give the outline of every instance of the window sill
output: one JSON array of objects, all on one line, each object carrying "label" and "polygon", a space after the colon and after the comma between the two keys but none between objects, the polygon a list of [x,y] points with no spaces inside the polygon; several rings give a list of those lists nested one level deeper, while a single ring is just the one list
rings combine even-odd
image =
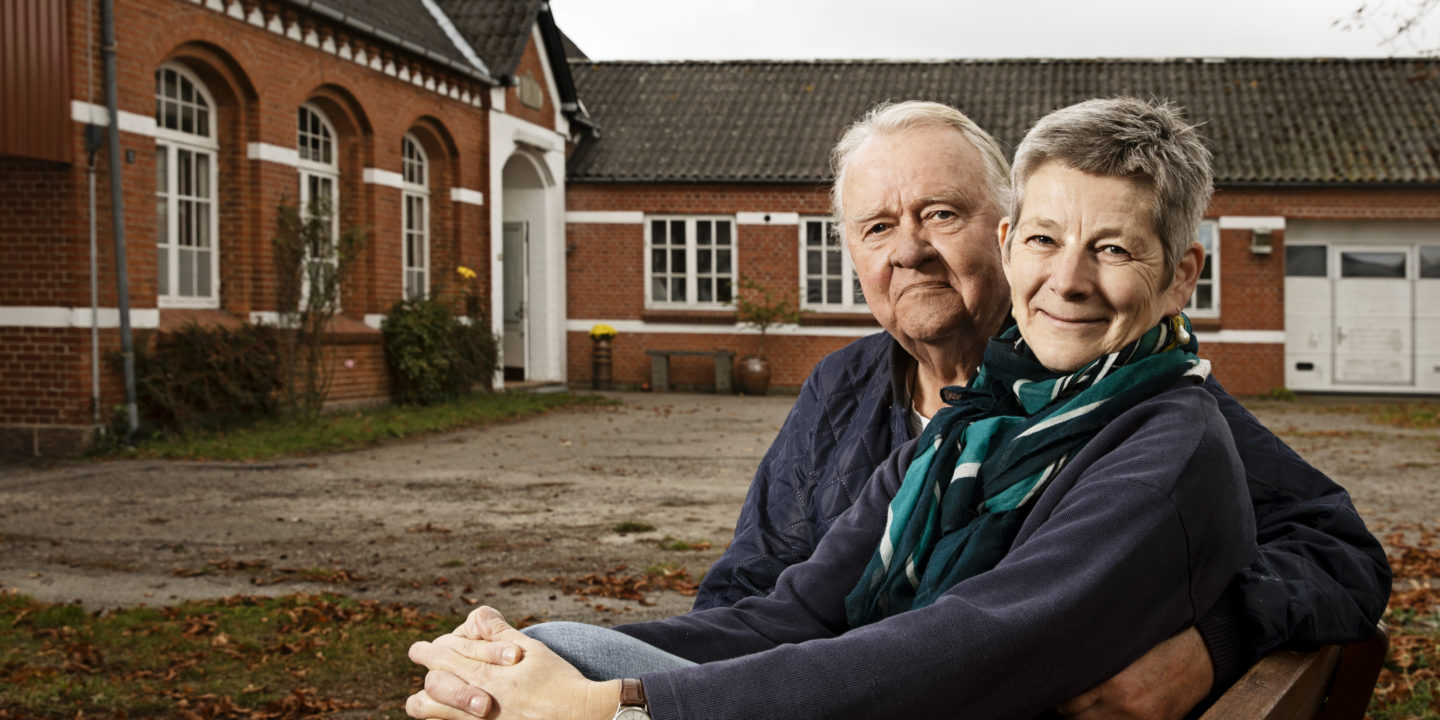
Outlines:
[{"label": "window sill", "polygon": [[737,322],[737,314],[734,310],[664,309],[647,309],[641,312],[641,318],[644,322],[663,323],[695,323],[725,325],[731,325]]}]

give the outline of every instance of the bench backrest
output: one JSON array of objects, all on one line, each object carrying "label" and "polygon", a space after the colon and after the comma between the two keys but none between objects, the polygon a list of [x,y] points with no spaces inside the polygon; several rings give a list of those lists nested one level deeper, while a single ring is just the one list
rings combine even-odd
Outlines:
[{"label": "bench backrest", "polygon": [[1374,636],[1367,640],[1346,645],[1331,645],[1309,653],[1278,651],[1263,658],[1239,680],[1202,716],[1201,720],[1362,720],[1388,648],[1388,635],[1382,623]]}]

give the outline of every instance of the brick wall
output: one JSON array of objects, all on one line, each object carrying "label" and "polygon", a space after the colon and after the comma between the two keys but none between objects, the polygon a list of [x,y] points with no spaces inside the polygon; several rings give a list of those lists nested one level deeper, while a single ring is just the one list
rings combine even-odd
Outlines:
[{"label": "brick wall", "polygon": [[[340,174],[338,205],[342,227],[362,230],[368,241],[351,282],[342,291],[343,314],[357,323],[367,314],[384,313],[402,294],[401,189],[361,178],[365,168],[401,174],[401,142],[407,131],[419,138],[430,163],[431,287],[449,286],[456,264],[464,263],[480,273],[481,292],[488,292],[489,208],[451,202],[452,187],[480,191],[489,201],[488,110],[421,87],[401,73],[460,90],[488,103],[489,86],[401,49],[354,35],[323,17],[290,6],[241,1],[243,16],[259,10],[265,25],[275,21],[337,47],[334,53],[183,0],[133,0],[117,4],[119,110],[142,117],[155,116],[155,71],[165,62],[177,63],[197,75],[214,98],[218,145],[219,308],[237,318],[276,309],[272,246],[278,205],[298,203],[298,171],[285,163],[253,158],[252,147],[296,148],[296,107],[307,102],[320,108],[336,128]],[[88,218],[82,123],[70,127],[76,163],[68,166],[4,157],[0,165],[0,306],[89,307]],[[0,327],[14,347],[0,352],[7,390],[0,402],[0,428],[20,430],[66,426],[79,429],[90,424],[88,329]],[[122,130],[120,140],[131,308],[157,308],[155,137]],[[103,106],[99,21],[87,28],[83,3],[70,7],[69,36],[73,98]],[[342,347],[355,367],[336,370],[335,401],[384,396],[387,388],[377,332],[363,342]],[[96,156],[101,308],[115,308],[108,156],[104,149]],[[395,77],[338,55],[345,46],[396,68]],[[104,363],[104,406],[120,402],[118,376]],[[105,331],[102,352],[118,350],[118,332]]]},{"label": "brick wall", "polygon": [[[571,223],[567,226],[568,240],[576,248],[567,261],[569,318],[590,321],[637,321],[657,331],[624,333],[615,341],[614,381],[636,387],[649,381],[649,363],[643,349],[733,349],[740,353],[753,349],[755,337],[724,332],[660,332],[667,325],[734,324],[731,312],[645,310],[644,225],[638,224]],[[825,186],[678,184],[611,184],[571,182],[567,191],[567,210],[581,212],[616,211],[652,214],[733,214],[741,212],[795,212],[803,216],[828,214],[828,190]],[[1272,216],[1335,219],[1440,219],[1440,190],[1353,189],[1221,189],[1206,216]],[[1284,231],[1274,232],[1272,254],[1252,254],[1250,230],[1224,229],[1220,236],[1220,317],[1195,320],[1199,331],[1284,331]],[[737,225],[740,276],[756,278],[774,286],[796,288],[799,281],[799,228],[793,225]],[[1227,387],[1236,394],[1262,394],[1283,385],[1283,343],[1209,342],[1201,349]],[[853,339],[855,326],[873,324],[863,316],[839,317],[815,313],[801,323],[811,333],[822,323],[837,323],[847,328],[833,336],[780,336],[770,338],[766,354],[775,366],[773,383],[780,386],[797,386],[819,358]],[[708,357],[672,360],[672,376],[677,384],[707,387],[713,384]],[[579,385],[590,382],[591,343],[583,332],[572,332],[569,342],[571,380]]]}]

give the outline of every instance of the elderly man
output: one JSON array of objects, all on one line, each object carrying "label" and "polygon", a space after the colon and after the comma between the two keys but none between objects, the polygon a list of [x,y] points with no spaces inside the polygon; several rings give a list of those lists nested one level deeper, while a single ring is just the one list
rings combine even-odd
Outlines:
[{"label": "elderly man", "polygon": [[[1008,165],[994,140],[960,112],[936,103],[908,102],[876,108],[847,131],[834,150],[833,210],[871,311],[886,331],[860,340],[822,360],[805,383],[798,400],[756,474],[737,523],[734,541],[704,578],[695,609],[730,605],[747,596],[769,594],[782,570],[809,557],[834,520],[855,501],[874,469],[897,447],[914,437],[942,403],[940,388],[964,384],[981,361],[986,341],[1008,322],[1007,288],[993,234],[1009,198]],[[1345,491],[1305,462],[1211,380],[1207,384],[1231,428],[1245,468],[1255,510],[1261,553],[1251,568],[1236,577],[1219,604],[1194,627],[1163,643],[1109,682],[1059,707],[1061,713],[1084,718],[1181,718],[1211,692],[1223,690],[1264,653],[1281,646],[1301,647],[1360,639],[1372,631],[1389,598],[1390,573],[1382,550],[1363,526]]]}]

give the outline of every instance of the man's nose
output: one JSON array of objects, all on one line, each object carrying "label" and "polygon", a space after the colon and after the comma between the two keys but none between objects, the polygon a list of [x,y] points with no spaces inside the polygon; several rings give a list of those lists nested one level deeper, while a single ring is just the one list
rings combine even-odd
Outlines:
[{"label": "man's nose", "polygon": [[930,242],[929,231],[918,224],[905,223],[897,228],[896,239],[891,255],[891,264],[896,267],[916,268],[938,256],[938,252]]}]

